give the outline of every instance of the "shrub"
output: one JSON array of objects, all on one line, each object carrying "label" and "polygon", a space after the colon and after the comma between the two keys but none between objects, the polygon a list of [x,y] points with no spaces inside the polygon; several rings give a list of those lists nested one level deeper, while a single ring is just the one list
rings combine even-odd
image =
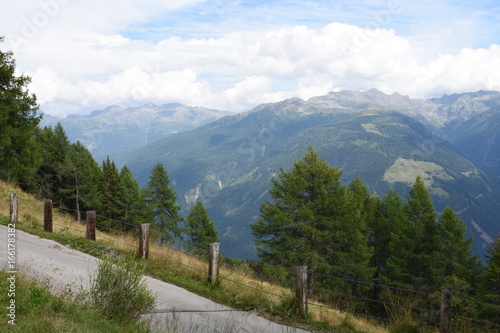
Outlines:
[{"label": "shrub", "polygon": [[91,278],[90,299],[97,311],[108,318],[123,321],[128,321],[136,318],[140,315],[153,309],[156,303],[156,298],[147,287],[142,274],[143,268],[139,263],[122,259],[118,259],[114,264],[111,258],[106,258],[99,263],[97,274]]}]

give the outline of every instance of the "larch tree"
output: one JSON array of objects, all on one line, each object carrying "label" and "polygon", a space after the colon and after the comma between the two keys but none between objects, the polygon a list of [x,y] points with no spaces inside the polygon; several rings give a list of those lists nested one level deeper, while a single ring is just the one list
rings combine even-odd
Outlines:
[{"label": "larch tree", "polygon": [[465,224],[456,214],[451,207],[447,206],[438,220],[438,232],[441,248],[439,252],[439,264],[443,269],[443,277],[454,276],[472,285],[478,272],[478,258],[472,255],[471,249],[473,238],[466,239],[466,228]]},{"label": "larch tree", "polygon": [[318,152],[310,146],[307,152],[295,163],[289,171],[285,171],[281,168],[277,178],[273,178],[270,193],[272,201],[264,201],[260,207],[261,218],[250,226],[258,249],[258,255],[267,263],[289,267],[304,265],[312,272],[309,281],[309,290],[313,291],[316,283],[315,273],[326,274],[336,274],[340,272],[344,276],[356,275],[368,265],[369,256],[364,255],[367,248],[367,242],[361,242],[365,228],[353,221],[352,206],[349,202],[352,198],[345,186],[341,184],[341,170],[328,165],[326,159],[320,159]]},{"label": "larch tree", "polygon": [[375,203],[373,218],[370,222],[369,226],[370,232],[370,240],[369,244],[373,247],[373,255],[371,265],[376,268],[375,277],[378,280],[387,270],[387,261],[391,255],[391,251],[389,245],[393,236],[398,233],[402,226],[407,223],[407,217],[403,200],[401,198],[394,189],[390,189],[384,196],[383,199],[374,199]]}]

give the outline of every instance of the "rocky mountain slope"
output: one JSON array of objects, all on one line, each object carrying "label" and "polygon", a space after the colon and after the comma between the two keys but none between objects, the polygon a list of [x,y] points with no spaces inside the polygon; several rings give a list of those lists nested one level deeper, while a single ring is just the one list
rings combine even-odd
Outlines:
[{"label": "rocky mountain slope", "polygon": [[87,147],[98,161],[103,160],[108,154],[135,149],[172,134],[192,129],[196,127],[213,121],[231,113],[218,110],[183,105],[174,103],[158,106],[151,104],[147,104],[141,107],[131,108],[124,108],[117,106],[110,106],[103,110],[94,112],[87,116],[70,116],[64,119],[59,119],[48,116],[44,116],[40,126],[53,126],[61,122],[71,142],[78,140]]}]

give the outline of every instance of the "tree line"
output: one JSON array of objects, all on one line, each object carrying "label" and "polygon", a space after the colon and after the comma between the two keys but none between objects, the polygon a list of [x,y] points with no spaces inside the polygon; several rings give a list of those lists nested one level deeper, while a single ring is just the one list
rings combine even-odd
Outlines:
[{"label": "tree line", "polygon": [[[142,223],[152,223],[160,232],[162,240],[168,242],[181,237],[196,245],[190,245],[196,250],[218,240],[217,232],[202,203],[198,201],[184,219],[179,214],[181,206],[176,203],[177,197],[170,183],[168,173],[161,163],[153,168],[147,187],[141,190],[126,165],[119,171],[114,162],[108,158],[99,165],[93,158],[90,152],[80,142],[70,143],[60,122],[54,127],[38,127],[42,116],[38,111],[39,107],[34,94],[29,93],[27,87],[31,79],[24,75],[16,75],[15,61],[12,52],[0,52],[0,179],[18,185],[24,190],[41,198],[52,199],[53,203],[61,209],[66,209],[74,214],[76,219],[81,220],[81,211],[96,210],[99,215],[98,224],[104,228],[127,231]],[[0,43],[4,40],[0,36]]]},{"label": "tree line", "polygon": [[[347,184],[341,182],[342,170],[329,166],[314,148],[309,147],[307,152],[287,171],[281,169],[278,175],[271,180],[270,199],[263,202],[260,209],[261,218],[251,225],[260,258],[265,262],[278,267],[307,266],[309,271],[309,288],[311,297],[333,301],[341,294],[382,301],[389,296],[382,286],[390,286],[421,291],[426,294],[438,293],[443,289],[451,290],[455,296],[500,305],[500,240],[496,241],[489,253],[487,267],[483,267],[478,258],[471,253],[472,238],[466,239],[466,226],[451,207],[446,207],[440,215],[435,211],[432,200],[421,177],[417,177],[405,201],[394,190],[390,190],[382,197],[372,195],[359,177]],[[455,311],[469,316],[478,317],[500,324],[500,312],[498,308],[461,305],[455,307]],[[353,302],[352,307],[358,311],[380,311],[380,306],[369,310],[364,302]],[[314,290],[327,291],[315,294]],[[279,274],[276,268],[271,274]]]}]

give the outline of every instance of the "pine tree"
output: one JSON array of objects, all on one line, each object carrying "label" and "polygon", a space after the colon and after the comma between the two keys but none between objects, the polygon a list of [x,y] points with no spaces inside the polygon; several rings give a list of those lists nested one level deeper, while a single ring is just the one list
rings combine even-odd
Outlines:
[{"label": "pine tree", "polygon": [[182,220],[178,213],[181,207],[180,205],[176,205],[177,196],[172,187],[170,187],[170,179],[166,170],[162,164],[157,164],[151,172],[147,186],[144,190],[144,193],[148,207],[149,213],[156,226],[162,233],[162,238],[164,241],[171,242],[180,235],[180,229],[178,225]]},{"label": "pine tree", "polygon": [[207,249],[211,243],[218,242],[218,233],[214,226],[214,222],[209,217],[205,207],[201,201],[197,201],[195,205],[190,210],[185,220],[185,232],[187,239],[190,243],[188,247],[192,251],[200,253],[208,253]]},{"label": "pine tree", "polygon": [[[23,189],[31,191],[35,190],[35,175],[41,162],[41,152],[35,140],[35,136],[41,116],[37,114],[38,108],[35,95],[28,92],[27,87],[32,79],[24,75],[16,76],[16,66],[12,52],[0,52],[0,174],[0,179],[20,185]],[[4,37],[0,37],[1,44]]]}]

